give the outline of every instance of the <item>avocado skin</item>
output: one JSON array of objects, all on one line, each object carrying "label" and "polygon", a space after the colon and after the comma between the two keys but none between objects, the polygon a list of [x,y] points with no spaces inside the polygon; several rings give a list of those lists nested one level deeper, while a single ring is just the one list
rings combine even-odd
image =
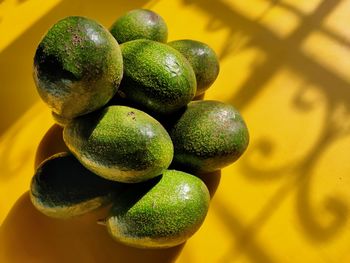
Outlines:
[{"label": "avocado skin", "polygon": [[63,134],[64,141],[69,149],[84,166],[95,173],[107,179],[128,183],[133,183],[147,180],[161,174],[171,163],[173,156],[173,147],[172,142],[168,133],[159,122],[147,114],[136,109],[124,106],[109,106],[99,111],[74,119],[65,126]]},{"label": "avocado skin", "polygon": [[93,111],[105,105],[115,94],[122,78],[123,68],[121,52],[118,44],[109,31],[95,21],[84,17],[72,16],[58,21],[47,33],[38,45],[34,58],[34,78],[38,92],[41,97],[55,113],[65,118],[70,119]]},{"label": "avocado skin", "polygon": [[168,43],[168,45],[178,50],[181,54],[185,56],[190,63],[196,75],[197,87],[196,97],[202,94],[213,84],[217,77],[219,73],[220,68],[218,59],[215,52],[206,44],[199,41],[185,39],[183,40],[179,40],[173,41]]},{"label": "avocado skin", "polygon": [[167,115],[178,110],[186,105],[192,100],[196,92],[196,82],[195,75],[191,66],[183,55],[168,45],[149,40],[133,40],[125,43],[121,45],[124,65],[124,76],[120,88],[118,92],[120,96],[130,101],[140,109],[145,111],[153,116],[162,115]]},{"label": "avocado skin", "polygon": [[197,231],[203,222],[208,211],[210,196],[207,188],[203,182],[198,178],[194,176],[183,172],[172,170],[167,170],[163,174],[144,183],[136,184],[115,199],[110,215],[107,219],[107,228],[111,236],[118,241],[127,245],[140,248],[165,248],[175,246],[184,242]]},{"label": "avocado skin", "polygon": [[52,113],[51,111],[52,117],[56,124],[57,124],[62,127],[63,127],[72,120],[70,119],[68,119],[63,117],[52,111]]},{"label": "avocado skin", "polygon": [[188,104],[187,108],[181,117],[174,122],[173,126],[168,128],[174,145],[174,157],[172,167],[195,174],[203,172],[212,172],[220,169],[234,162],[241,156],[248,146],[249,140],[249,135],[247,127],[239,112],[233,106],[218,101],[208,100],[202,101],[194,101]]},{"label": "avocado skin", "polygon": [[48,216],[58,218],[68,218],[84,214],[98,208],[111,202],[112,198],[112,194],[121,184],[118,187],[115,182],[108,181],[94,174],[81,165],[73,155],[67,152],[56,154],[43,162],[37,169],[31,182],[30,191],[30,197],[33,204],[38,210]]},{"label": "avocado skin", "polygon": [[147,39],[160,42],[167,42],[168,32],[167,26],[163,18],[156,13],[150,10],[144,9],[136,9],[130,11],[123,16],[117,19],[110,29],[111,33],[120,44],[133,40],[140,39]]}]

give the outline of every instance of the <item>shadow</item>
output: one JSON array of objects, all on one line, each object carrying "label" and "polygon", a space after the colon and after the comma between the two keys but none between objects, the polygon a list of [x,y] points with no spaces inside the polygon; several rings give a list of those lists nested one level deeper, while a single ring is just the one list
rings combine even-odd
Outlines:
[{"label": "shadow", "polygon": [[204,100],[205,96],[205,93],[203,93],[193,98],[193,101],[202,100]]},{"label": "shadow", "polygon": [[204,182],[208,189],[210,194],[211,199],[213,199],[214,196],[219,185],[221,178],[221,170],[217,170],[219,171],[216,171],[208,173],[197,174],[196,176],[198,177]]},{"label": "shadow", "polygon": [[310,193],[312,186],[312,179],[315,175],[313,169],[317,167],[317,163],[327,148],[331,146],[334,141],[346,135],[350,134],[350,126],[346,128],[342,127],[343,123],[338,123],[328,116],[329,123],[324,128],[318,143],[312,150],[306,159],[300,162],[298,166],[295,168],[299,174],[298,193],[296,203],[296,209],[298,213],[300,223],[308,237],[313,241],[318,242],[324,242],[334,238],[341,230],[345,225],[349,217],[349,206],[345,201],[336,196],[326,196],[323,201],[323,206],[331,217],[332,215],[332,220],[325,223],[318,218],[315,204],[312,204]]},{"label": "shadow", "polygon": [[266,202],[264,206],[257,212],[255,217],[249,222],[244,222],[238,218],[238,215],[233,213],[231,208],[229,210],[223,202],[216,200],[214,208],[215,211],[224,222],[224,226],[232,233],[235,240],[233,245],[221,258],[220,262],[224,263],[234,259],[236,260],[244,254],[246,256],[253,262],[271,263],[276,262],[272,254],[271,256],[267,249],[264,249],[264,245],[256,240],[256,238],[264,225],[270,218],[280,207],[287,194],[291,192],[299,182],[300,177],[294,177],[289,180],[280,187]]},{"label": "shadow", "polygon": [[248,147],[250,148],[246,158],[241,161],[241,165],[240,169],[243,173],[245,177],[253,181],[266,182],[283,178],[285,174],[293,169],[293,163],[289,163],[283,164],[279,166],[275,166],[272,168],[265,168],[262,166],[257,165],[257,161],[249,161],[258,155],[259,161],[265,161],[274,158],[276,150],[275,147],[278,146],[272,142],[271,138],[260,138]]},{"label": "shadow", "polygon": [[282,5],[281,4],[281,0],[269,0],[269,5],[265,9],[255,20],[257,22],[261,21],[274,7]]},{"label": "shadow", "polygon": [[[301,17],[301,22],[297,29],[285,38],[280,37],[259,22],[248,18],[237,11],[227,3],[223,1],[217,1],[213,6],[209,0],[194,1],[196,0],[182,0],[186,4],[196,4],[199,8],[207,13],[209,18],[209,25],[219,25],[215,27],[211,26],[207,28],[210,31],[218,30],[223,28],[229,29],[229,33],[219,53],[219,57],[221,61],[234,52],[237,41],[233,41],[236,36],[242,34],[250,39],[241,49],[252,47],[260,49],[266,53],[267,58],[261,62],[253,66],[250,76],[239,88],[233,97],[227,101],[233,103],[239,110],[243,111],[261,92],[266,84],[280,68],[286,66],[302,76],[307,80],[320,86],[332,98],[338,97],[343,98],[350,99],[350,95],[347,91],[350,83],[314,60],[313,58],[306,54],[301,50],[301,46],[306,38],[313,32],[322,28],[322,21],[330,14],[331,14],[342,0],[337,0],[333,1],[323,0],[311,14],[306,14]],[[273,1],[272,8],[281,4],[279,1]],[[334,91],[334,86],[338,88]]]},{"label": "shadow", "polygon": [[[302,19],[306,16],[307,16],[307,14],[291,4],[286,2],[283,2],[279,0],[270,0],[271,2],[270,7],[272,6],[276,6],[281,7],[297,16],[298,17]],[[333,31],[326,26],[321,26],[323,27],[318,28],[319,31],[325,34],[331,38],[332,40],[337,42],[342,45],[346,46],[350,46],[350,42],[346,37],[342,36],[338,33]]]},{"label": "shadow", "polygon": [[[31,155],[31,151],[30,147],[23,147],[19,153],[14,146],[14,142],[16,142],[17,137],[20,132],[20,127],[15,127],[12,132],[8,133],[6,137],[1,141],[0,157],[1,180],[9,179],[19,171],[22,169],[26,159]],[[11,157],[12,154],[17,155],[15,162]]]},{"label": "shadow", "polygon": [[[334,196],[328,196],[323,200],[324,207],[328,212],[332,216],[333,220],[325,224],[318,218],[315,204],[312,204],[310,193],[312,188],[312,180],[315,175],[313,171],[325,151],[336,141],[350,134],[350,122],[341,120],[339,122],[338,116],[329,110],[325,116],[326,122],[317,141],[309,151],[303,158],[292,163],[286,163],[284,166],[271,169],[262,169],[254,165],[249,163],[249,157],[244,160],[241,167],[243,174],[249,179],[255,181],[266,182],[282,178],[289,174],[296,174],[295,178],[288,179],[286,184],[282,186],[274,197],[269,200],[268,204],[273,203],[276,208],[292,190],[297,188],[296,208],[301,226],[311,241],[320,242],[328,241],[336,236],[345,225],[349,216],[349,208],[346,201]],[[273,149],[273,140],[260,140],[261,144],[254,147],[253,151],[261,151],[264,158],[268,159]],[[308,102],[303,101],[302,97],[299,93],[295,102],[304,106],[300,109],[307,109],[311,106]],[[344,119],[348,119],[350,113],[345,113]]]},{"label": "shadow", "polygon": [[140,183],[132,184],[124,184],[124,188],[122,193],[116,196],[114,202],[118,204],[120,205],[114,206],[112,207],[111,214],[115,214],[114,213],[123,215],[125,214],[140,200],[161,180],[162,176],[162,175],[156,177]]},{"label": "shadow", "polygon": [[[327,196],[323,203],[326,210],[332,216],[332,220],[326,223],[322,222],[317,215],[315,207],[310,197],[311,184],[313,175],[312,171],[323,152],[323,147],[328,147],[333,141],[335,134],[329,133],[325,133],[321,143],[316,145],[320,148],[314,148],[309,158],[304,161],[301,165],[293,168],[297,172],[298,176],[291,178],[279,188],[260,210],[255,218],[248,224],[242,222],[228,209],[225,204],[217,200],[214,207],[215,211],[225,223],[226,228],[234,234],[235,240],[235,244],[232,249],[222,256],[220,263],[239,258],[243,253],[247,256],[254,262],[276,262],[269,256],[267,251],[263,249],[263,244],[257,242],[255,238],[264,225],[275,212],[281,206],[282,202],[291,191],[297,188],[296,209],[300,224],[310,241],[317,242],[324,242],[333,239],[341,230],[345,225],[349,216],[349,207],[345,201],[334,196]],[[337,131],[336,127],[333,131]],[[285,170],[284,174],[288,173]]]},{"label": "shadow", "polygon": [[255,236],[258,228],[255,224],[247,227],[245,223],[239,219],[237,215],[232,213],[224,204],[216,200],[215,205],[213,208],[223,222],[223,225],[226,227],[227,231],[231,232],[235,238],[235,244],[233,247],[220,257],[218,263],[235,262],[243,254],[249,258],[250,262],[269,263],[278,263],[274,259],[272,255],[269,254],[267,249],[265,249],[263,244],[255,240]]},{"label": "shadow", "polygon": [[[81,140],[88,142],[92,134],[98,125],[102,118],[108,113],[109,109],[107,108],[102,108],[87,114],[81,116],[74,119],[76,124],[77,123],[89,123],[89,126],[85,125],[83,130],[79,125],[76,129],[80,128],[79,129]],[[76,132],[75,130],[71,129],[66,129],[66,130],[72,133]]]},{"label": "shadow", "polygon": [[34,167],[35,169],[45,160],[53,155],[57,153],[64,152],[69,152],[69,151],[63,140],[62,131],[63,133],[63,128],[56,124],[54,124],[46,133],[40,142],[37,149],[35,158]]},{"label": "shadow", "polygon": [[323,242],[328,241],[335,238],[340,231],[345,226],[349,216],[349,208],[347,204],[341,199],[336,197],[328,196],[324,199],[323,204],[324,209],[332,216],[332,220],[326,223],[318,219],[315,207],[312,203],[308,194],[311,188],[311,178],[307,178],[307,180],[299,188],[297,197],[296,208],[299,215],[299,219],[304,230],[308,234],[307,237],[316,242]]},{"label": "shadow", "polygon": [[[346,123],[335,120],[339,105],[344,106],[346,118],[350,111],[350,82],[304,52],[302,46],[310,35],[315,32],[321,32],[333,41],[342,45],[348,50],[350,42],[344,37],[326,27],[323,23],[342,1],[338,0],[322,0],[314,10],[308,14],[285,2],[272,0],[270,6],[256,19],[251,19],[237,10],[226,1],[194,0],[181,0],[186,5],[194,5],[209,18],[207,30],[211,32],[224,29],[229,31],[218,54],[222,62],[247,48],[255,48],[262,51],[266,57],[253,63],[249,76],[227,102],[234,104],[240,111],[244,111],[263,92],[267,85],[280,69],[287,68],[300,77],[308,84],[315,85],[324,96],[327,114],[323,117],[323,125],[319,137],[305,156],[272,169],[261,169],[257,163],[251,162],[247,157],[239,163],[244,176],[252,182],[260,182],[264,184],[280,179],[286,181],[265,204],[251,222],[243,222],[237,214],[233,213],[222,203],[216,200],[213,208],[224,223],[224,227],[233,234],[237,244],[222,258],[221,262],[229,262],[243,254],[253,262],[271,263],[276,262],[264,245],[255,239],[259,231],[278,209],[289,194],[296,189],[295,211],[305,237],[317,244],[335,239],[344,227],[349,217],[348,212],[349,208],[345,202],[336,196],[326,196],[320,206],[329,213],[331,220],[325,224],[317,215],[319,205],[312,202],[312,184],[315,178],[314,170],[323,153],[338,140],[350,134]],[[34,89],[26,84],[32,83],[30,74],[31,70],[31,58],[28,53],[33,54],[41,36],[55,21],[73,11],[93,17],[109,25],[118,14],[135,7],[131,0],[120,8],[117,4],[94,3],[78,1],[63,2],[43,18],[0,55],[0,67],[4,70],[1,77],[6,85],[2,84],[4,88],[0,89],[0,102],[3,106],[2,111],[7,113],[0,125],[0,134],[38,98],[31,95]],[[62,259],[64,253],[59,254],[55,247],[61,248],[61,252],[67,249],[58,241],[63,240],[75,251],[80,241],[88,247],[84,251],[90,255],[85,262],[91,262],[91,255],[103,262],[110,255],[115,256],[108,244],[106,257],[97,255],[105,237],[93,243],[92,238],[85,240],[87,226],[79,228],[79,224],[87,219],[74,219],[76,229],[84,234],[81,239],[64,240],[64,235],[74,235],[74,228],[59,226],[55,232],[56,224],[62,224],[42,216],[31,207],[26,197],[22,197],[18,202],[0,229],[0,247],[4,247],[7,254],[17,262],[28,261],[19,257],[6,241],[19,250],[26,249],[28,255],[48,256],[41,262],[51,262],[56,259],[45,254],[52,253]],[[289,35],[281,37],[262,24],[260,20],[276,7],[281,7],[296,15],[301,21]],[[252,143],[249,153],[255,152],[261,156],[261,162],[273,159],[279,144],[273,138],[262,138]],[[304,100],[305,87],[301,87],[299,92],[293,99],[291,107],[306,114],[316,106]],[[81,257],[74,260],[84,261],[84,253],[78,249]],[[44,225],[37,236],[35,226]],[[14,108],[12,103],[18,99],[18,107]],[[138,250],[124,248],[132,254]],[[174,261],[178,252],[171,251]],[[213,180],[218,178],[208,176],[205,180]],[[130,255],[131,261],[136,259],[136,255]],[[122,249],[116,248],[117,255]],[[24,52],[27,48],[33,52]],[[244,43],[237,47],[239,41]],[[215,190],[211,190],[212,197]]]},{"label": "shadow", "polygon": [[38,135],[33,133],[39,120],[42,119],[40,108],[36,105],[28,110],[19,120],[14,123],[10,129],[8,129],[4,135],[0,136],[0,180],[4,182],[13,178],[24,172],[29,162],[31,163],[35,153],[33,150],[37,141]]},{"label": "shadow", "polygon": [[[30,201],[28,193],[25,193],[16,203],[8,215],[0,229],[0,247],[5,247],[0,252],[0,262],[2,254],[6,258],[11,258],[12,262],[34,261],[39,263],[53,262],[123,262],[127,259],[128,262],[174,262],[179,255],[185,244],[173,248],[158,250],[147,250],[128,247],[114,241],[108,234],[106,229],[97,223],[99,220],[106,218],[109,208],[105,208],[74,218],[65,220],[49,218],[39,212],[35,209]],[[62,128],[55,123],[47,132],[38,146],[35,162],[36,166],[49,157],[58,152],[66,151],[66,147],[62,138]],[[127,187],[136,187],[138,195],[133,194],[130,202],[135,202],[161,178],[159,177],[141,184],[126,186]],[[18,253],[18,249],[25,245],[24,253]],[[26,245],[29,241],[32,244]]]},{"label": "shadow", "polygon": [[80,262],[92,263],[95,262],[112,262],[121,263],[128,262],[132,263],[145,262],[154,262],[167,263],[174,262],[183,248],[183,245],[167,249],[157,250],[138,249],[125,246],[112,240],[104,226],[97,224],[98,220],[105,217],[107,212],[106,209],[101,209],[91,213],[78,217],[72,219],[62,220],[46,217],[35,209],[30,201],[28,193],[24,193],[18,200],[1,226],[0,231],[0,258],[4,262],[12,261],[10,263],[35,262],[39,263]]},{"label": "shadow", "polygon": [[131,9],[142,7],[149,0],[131,1],[123,1],[123,5],[118,1],[113,1],[103,0],[98,2],[94,1],[72,0],[73,1],[62,0],[59,4],[41,18],[25,32],[18,37],[13,43],[0,53],[0,66],[1,70],[0,77],[1,81],[0,98],[1,111],[0,116],[1,120],[0,125],[0,135],[28,109],[39,99],[32,76],[32,68],[34,53],[41,38],[54,23],[63,18],[70,15],[77,15],[86,16],[95,19],[108,28],[119,16]]},{"label": "shadow", "polygon": [[[268,8],[263,11],[257,19],[251,19],[226,1],[220,0],[213,5],[210,0],[182,0],[185,5],[195,5],[209,17],[207,29],[210,33],[224,29],[229,31],[218,54],[221,61],[234,56],[245,49],[252,48],[262,51],[265,55],[264,59],[255,61],[247,78],[238,88],[231,98],[226,99],[241,111],[249,107],[254,100],[262,93],[274,76],[282,69],[286,68],[300,77],[303,81],[303,86],[299,88],[299,92],[292,100],[292,106],[287,104],[302,113],[306,113],[315,108],[316,104],[306,100],[304,95],[307,84],[316,86],[325,99],[326,113],[322,120],[323,125],[318,138],[305,155],[276,167],[263,169],[257,162],[251,162],[250,155],[254,154],[259,156],[260,163],[269,160],[273,160],[278,144],[273,138],[261,138],[253,142],[246,157],[239,164],[243,175],[253,182],[260,182],[264,184],[280,179],[286,181],[265,204],[251,223],[245,224],[237,219],[236,215],[228,213],[228,209],[216,200],[216,211],[225,222],[227,229],[233,233],[237,240],[235,250],[244,250],[246,256],[250,258],[252,262],[274,262],[273,258],[263,249],[263,245],[256,242],[255,237],[259,231],[277,210],[292,190],[297,189],[296,203],[296,213],[305,235],[311,242],[328,242],[336,237],[345,226],[349,216],[349,208],[347,203],[336,195],[324,197],[323,207],[332,219],[328,223],[324,223],[317,215],[317,205],[312,203],[312,183],[314,176],[313,171],[321,157],[335,142],[350,134],[348,119],[350,115],[350,82],[336,72],[316,60],[303,50],[303,45],[309,36],[315,32],[321,32],[333,42],[341,44],[346,49],[350,49],[350,43],[346,38],[327,28],[324,22],[342,1],[321,0],[312,12],[306,14],[293,5],[275,0],[271,0]],[[260,21],[275,7],[281,7],[299,17],[299,23],[293,31],[286,36],[281,36],[275,33]],[[341,120],[337,119],[339,107],[344,107],[344,113]],[[222,263],[231,260],[232,251],[223,257]],[[237,48],[238,41],[245,42]]]},{"label": "shadow", "polygon": [[30,195],[33,205],[40,211],[46,215],[58,218],[68,218],[91,212],[97,208],[111,203],[113,195],[119,193],[124,190],[124,185],[113,181],[107,180],[95,174],[88,170],[70,153],[64,152],[51,157],[48,161],[41,165],[39,170],[33,175],[30,185]]}]

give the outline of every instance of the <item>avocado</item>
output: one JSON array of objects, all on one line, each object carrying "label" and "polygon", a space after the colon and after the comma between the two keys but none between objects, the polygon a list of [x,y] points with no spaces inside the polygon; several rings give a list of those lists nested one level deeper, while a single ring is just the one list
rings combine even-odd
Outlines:
[{"label": "avocado", "polygon": [[52,117],[56,124],[57,124],[62,127],[63,127],[72,119],[68,119],[63,117],[52,111],[52,113],[51,111]]},{"label": "avocado", "polygon": [[168,35],[168,31],[167,26],[163,18],[156,13],[150,10],[144,9],[136,9],[130,11],[121,17],[117,19],[110,29],[111,33],[120,44],[129,41],[139,39],[147,39],[166,43]]},{"label": "avocado", "polygon": [[34,58],[34,78],[38,92],[41,97],[55,113],[65,118],[70,119],[93,111],[105,105],[115,94],[122,78],[123,68],[121,51],[117,42],[106,28],[95,21],[87,18],[75,16],[71,16],[61,20],[51,27],[38,45]]},{"label": "avocado", "polygon": [[249,135],[247,127],[240,113],[231,105],[222,102],[211,100],[204,100],[202,101],[194,101],[188,104],[187,108],[179,119],[174,122],[173,126],[168,129],[174,145],[174,158],[172,166],[177,169],[193,173],[213,172],[222,168],[234,162],[241,156],[248,146],[249,140]]},{"label": "avocado", "polygon": [[195,75],[191,66],[187,59],[177,51],[171,47],[165,44],[149,40],[135,40],[121,44],[124,66],[124,76],[120,88],[118,92],[120,96],[130,101],[140,109],[145,111],[153,116],[169,114],[183,107],[192,100],[196,92],[196,82]]},{"label": "avocado", "polygon": [[31,182],[30,191],[30,197],[33,204],[39,211],[48,216],[58,218],[67,218],[77,216],[89,212],[110,202],[114,188],[117,189],[116,183],[104,179],[94,174],[81,165],[73,155],[67,152],[56,154],[43,162],[37,169]]},{"label": "avocado", "polygon": [[178,50],[181,54],[185,56],[190,63],[195,73],[197,84],[197,88],[196,97],[202,94],[213,84],[217,77],[219,73],[219,62],[217,57],[215,51],[206,44],[199,41],[185,39],[183,40],[179,40],[173,41],[168,43],[168,45]]},{"label": "avocado", "polygon": [[166,170],[162,175],[143,183],[135,184],[129,189],[125,191],[114,200],[110,215],[106,221],[107,228],[111,236],[116,240],[130,246],[142,248],[165,248],[175,246],[184,242],[198,230],[203,222],[208,211],[210,196],[207,188],[203,182],[198,178],[192,175],[182,172],[174,170]]},{"label": "avocado", "polygon": [[173,157],[173,147],[172,142],[167,132],[159,122],[147,114],[136,109],[124,106],[110,106],[98,111],[74,119],[65,126],[63,134],[64,141],[70,150],[84,166],[93,172],[107,179],[129,183],[144,181],[159,175],[170,165]]}]

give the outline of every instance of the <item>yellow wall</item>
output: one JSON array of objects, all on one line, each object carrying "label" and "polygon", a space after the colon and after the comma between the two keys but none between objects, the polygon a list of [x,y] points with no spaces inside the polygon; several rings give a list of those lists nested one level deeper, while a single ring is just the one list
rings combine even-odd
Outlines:
[{"label": "yellow wall", "polygon": [[[264,0],[152,0],[129,1],[37,0],[1,0],[0,5],[0,224],[0,263],[43,262],[171,262],[178,258],[178,263],[232,263],[323,262],[350,263],[350,223],[349,219],[350,197],[350,35],[349,26],[350,0],[286,0],[282,1]],[[32,59],[36,46],[47,29],[57,20],[68,15],[84,15],[95,19],[108,27],[124,11],[139,7],[147,7],[161,14],[169,26],[169,40],[191,38],[205,42],[214,48],[220,58],[221,72],[216,82],[206,95],[206,99],[216,99],[231,103],[241,111],[250,130],[251,140],[248,150],[238,162],[222,170],[222,174],[213,180],[220,183],[204,225],[184,246],[162,251],[139,250],[125,247],[112,241],[101,226],[94,224],[104,211],[66,221],[47,218],[39,213],[31,206],[26,192],[34,169],[34,161],[39,143],[53,123],[48,109],[39,99],[32,80]],[[41,146],[38,156],[60,147],[56,128],[51,128]]]}]

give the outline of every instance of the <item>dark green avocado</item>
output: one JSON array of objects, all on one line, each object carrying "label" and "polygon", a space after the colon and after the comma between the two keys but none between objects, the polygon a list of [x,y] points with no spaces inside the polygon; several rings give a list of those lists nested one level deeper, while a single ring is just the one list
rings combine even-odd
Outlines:
[{"label": "dark green avocado", "polygon": [[159,115],[166,115],[175,112],[189,103],[193,98],[196,92],[196,82],[195,75],[191,66],[187,59],[177,51],[171,47],[165,44],[149,40],[135,40],[121,44],[124,66],[124,76],[118,93],[125,99],[130,101],[141,109],[154,116]]},{"label": "dark green avocado", "polygon": [[72,154],[66,152],[56,154],[45,161],[38,167],[31,182],[30,191],[30,197],[33,204],[39,211],[50,217],[63,218],[67,218],[84,214],[111,202],[112,193],[117,189],[116,183],[104,179],[94,174],[81,165],[78,161]]},{"label": "dark green avocado", "polygon": [[195,73],[197,82],[197,88],[196,97],[202,94],[213,84],[217,77],[219,73],[219,62],[216,54],[213,49],[206,44],[199,41],[184,39],[186,40],[178,40],[170,42],[167,44],[179,51],[190,63]]},{"label": "dark green avocado", "polygon": [[133,183],[147,180],[161,174],[171,163],[173,156],[173,147],[171,139],[167,132],[159,122],[147,114],[136,109],[124,106],[109,106],[99,111],[73,119],[65,127],[63,133],[63,137],[66,144],[69,149],[84,166],[95,173],[107,179],[128,183]]},{"label": "dark green avocado", "polygon": [[212,172],[220,169],[234,162],[241,156],[248,146],[249,140],[249,135],[247,127],[241,115],[233,106],[218,101],[208,100],[202,101],[194,101],[188,104],[187,108],[180,118],[173,123],[172,127],[168,128],[171,137],[174,145],[174,158],[172,166],[177,169],[194,173]]},{"label": "dark green avocado", "polygon": [[36,51],[34,59],[34,79],[40,96],[51,108],[55,113],[65,118],[70,119],[93,111],[105,105],[115,94],[122,78],[123,68],[121,51],[117,42],[109,32],[109,31],[95,21],[84,17],[72,16],[59,21],[48,31],[39,44]]},{"label": "dark green avocado", "polygon": [[167,26],[163,18],[156,13],[150,10],[144,9],[136,9],[130,11],[121,17],[117,19],[110,29],[110,31],[115,38],[120,44],[129,41],[139,39],[147,39],[162,42],[167,42],[168,31]]},{"label": "dark green avocado", "polygon": [[107,228],[111,236],[116,240],[127,245],[142,248],[165,248],[175,246],[184,242],[196,232],[202,224],[208,211],[210,197],[206,185],[198,178],[192,175],[182,172],[174,170],[167,170],[163,174],[144,183],[136,184],[131,187],[117,198],[114,202],[110,215],[107,219]]}]

